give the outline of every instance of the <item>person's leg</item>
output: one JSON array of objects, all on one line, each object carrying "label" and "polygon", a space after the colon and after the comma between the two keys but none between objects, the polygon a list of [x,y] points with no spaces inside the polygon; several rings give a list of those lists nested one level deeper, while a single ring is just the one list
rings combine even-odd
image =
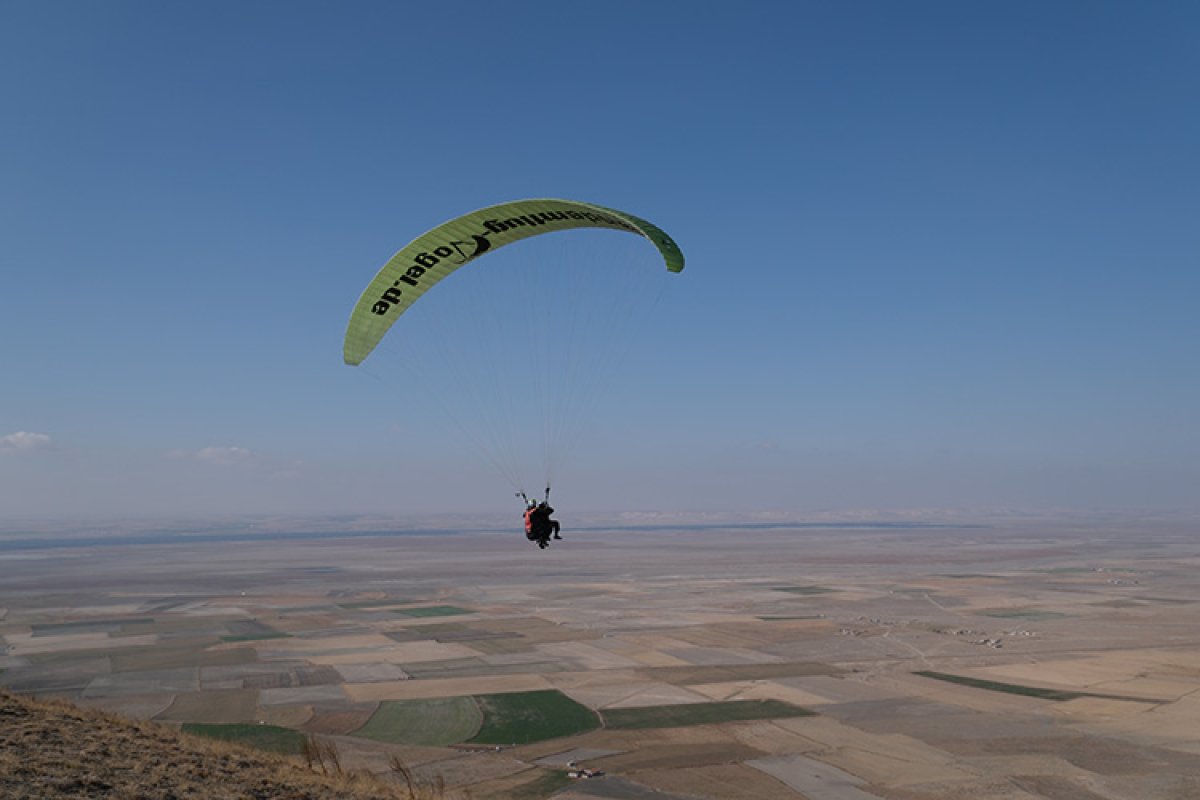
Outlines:
[{"label": "person's leg", "polygon": [[560,523],[556,520],[551,520],[550,523],[551,530],[554,539],[563,539],[560,535]]}]

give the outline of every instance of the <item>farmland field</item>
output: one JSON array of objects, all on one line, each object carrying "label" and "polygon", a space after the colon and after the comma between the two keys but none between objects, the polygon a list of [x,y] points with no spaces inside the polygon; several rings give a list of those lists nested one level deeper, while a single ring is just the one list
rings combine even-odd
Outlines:
[{"label": "farmland field", "polygon": [[209,738],[240,743],[271,752],[291,755],[301,753],[307,737],[303,733],[290,729],[271,725],[239,724],[185,723],[182,727],[184,732]]},{"label": "farmland field", "polygon": [[1055,701],[1064,701],[1076,699],[1087,695],[1076,692],[1018,685],[1014,684],[929,671],[916,671],[915,675],[982,689]]},{"label": "farmland field", "polygon": [[478,732],[483,721],[483,716],[477,703],[469,696],[439,699],[388,701],[383,702],[365,725],[354,731],[353,735],[389,743],[434,746],[455,744],[469,739]]},{"label": "farmland field", "polygon": [[1101,693],[1069,691],[1029,686],[930,671],[917,671],[912,674],[920,676],[976,688],[1061,702],[1083,698],[1090,698],[1144,702],[1154,702],[1146,699],[1122,695]]},{"label": "farmland field", "polygon": [[983,610],[976,612],[984,616],[1002,619],[1011,619],[1035,621],[1041,621],[1065,618],[1066,614],[1058,612],[1034,609],[1000,609],[996,610]]},{"label": "farmland field", "polygon": [[572,779],[567,776],[566,770],[539,769],[534,771],[531,779],[507,789],[502,796],[507,800],[541,800],[552,796],[572,783]]},{"label": "farmland field", "polygon": [[814,712],[782,702],[773,700],[745,700],[738,701],[608,709],[601,713],[605,727],[612,729],[640,729],[682,727],[740,721],[747,721],[809,716]]},{"label": "farmland field", "polygon": [[523,744],[579,734],[600,727],[600,721],[594,712],[558,691],[554,690],[504,694],[483,695],[476,698],[483,713],[483,723],[479,731],[469,742],[480,744]]},{"label": "farmland field", "polygon": [[799,595],[818,595],[830,593],[836,590],[827,587],[819,586],[788,586],[784,587],[774,587],[775,591],[786,592]]},{"label": "farmland field", "polygon": [[450,605],[433,606],[399,609],[393,609],[393,612],[400,615],[410,617],[433,617],[463,615],[473,613],[470,610]]}]

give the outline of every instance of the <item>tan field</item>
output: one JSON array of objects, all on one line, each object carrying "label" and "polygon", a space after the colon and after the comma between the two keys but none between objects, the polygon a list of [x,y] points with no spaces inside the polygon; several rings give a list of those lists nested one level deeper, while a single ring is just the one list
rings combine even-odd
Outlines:
[{"label": "tan field", "polygon": [[[233,541],[97,546],[6,551],[0,535],[0,686],[21,694],[54,696],[165,725],[249,722],[326,737],[350,767],[390,776],[393,757],[409,764],[418,780],[444,783],[446,797],[879,800],[1179,800],[1200,797],[1200,588],[1195,531],[1187,527],[984,523],[966,527],[877,524],[821,527],[802,525],[567,530],[567,538],[541,553],[516,533],[446,531],[444,535],[355,534],[291,540],[281,533],[247,533]],[[393,743],[357,733],[394,704],[532,693],[561,695],[591,711],[596,729],[497,746],[466,741],[450,746]],[[568,760],[607,774],[573,781],[564,776]]]}]

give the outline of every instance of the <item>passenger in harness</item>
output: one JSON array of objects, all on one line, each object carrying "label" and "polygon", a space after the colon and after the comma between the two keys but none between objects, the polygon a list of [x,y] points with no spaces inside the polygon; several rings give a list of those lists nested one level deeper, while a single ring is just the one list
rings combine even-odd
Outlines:
[{"label": "passenger in harness", "polygon": [[560,523],[556,520],[550,519],[555,510],[548,504],[549,487],[546,491],[546,499],[539,503],[520,494],[526,501],[526,508],[524,514],[524,522],[527,539],[531,541],[536,541],[541,549],[548,547],[550,538],[561,540],[560,529]]},{"label": "passenger in harness", "polygon": [[527,537],[530,541],[535,541],[539,539],[538,532],[535,526],[536,521],[535,516],[537,505],[536,501],[532,500],[526,500],[526,508],[523,515],[525,532]]}]

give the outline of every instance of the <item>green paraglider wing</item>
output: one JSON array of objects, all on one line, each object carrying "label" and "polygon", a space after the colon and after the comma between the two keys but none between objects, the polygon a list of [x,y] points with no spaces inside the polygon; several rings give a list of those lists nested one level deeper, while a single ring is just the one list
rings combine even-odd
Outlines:
[{"label": "green paraglider wing", "polygon": [[587,203],[556,199],[530,199],[491,206],[456,218],[425,233],[400,250],[386,263],[363,293],[351,315],[344,343],[344,359],[347,364],[358,365],[369,355],[397,319],[431,287],[461,266],[484,254],[516,241],[549,232],[588,227],[621,230],[643,236],[656,245],[670,272],[680,272],[684,266],[683,255],[673,240],[653,224],[627,213]]}]

